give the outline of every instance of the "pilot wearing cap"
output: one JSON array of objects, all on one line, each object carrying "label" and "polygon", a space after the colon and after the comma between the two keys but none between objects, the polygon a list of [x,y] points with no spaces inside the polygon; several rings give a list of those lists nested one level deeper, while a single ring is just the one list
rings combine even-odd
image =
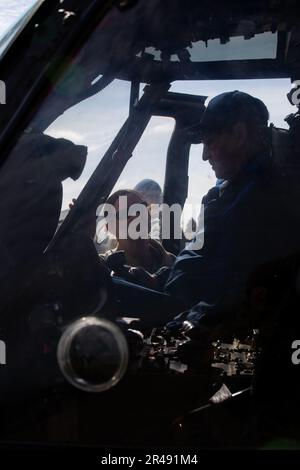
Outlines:
[{"label": "pilot wearing cap", "polygon": [[269,112],[262,101],[246,93],[239,91],[221,93],[210,101],[200,123],[201,139],[204,145],[203,159],[211,165],[217,178],[223,182],[211,189],[203,199],[204,209],[204,245],[200,250],[186,249],[178,256],[164,287],[165,291],[185,304],[186,310],[167,325],[171,328],[183,328],[192,337],[193,333],[218,331],[218,325],[225,323],[233,324],[239,316],[239,307],[245,298],[247,281],[251,273],[259,266],[274,259],[286,256],[297,251],[299,242],[299,221],[295,221],[290,210],[291,202],[281,184],[281,180],[272,163],[271,147],[268,136]]}]

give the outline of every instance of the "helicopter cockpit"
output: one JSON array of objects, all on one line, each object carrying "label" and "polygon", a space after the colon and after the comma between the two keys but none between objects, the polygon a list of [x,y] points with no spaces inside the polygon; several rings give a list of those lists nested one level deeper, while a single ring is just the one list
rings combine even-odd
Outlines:
[{"label": "helicopter cockpit", "polygon": [[[132,189],[143,179],[152,179],[162,187],[162,204],[181,207],[181,217],[170,216],[167,236],[158,241],[174,258],[187,247],[183,218],[197,222],[195,234],[203,231],[201,201],[209,190],[219,184],[212,170],[201,158],[203,147],[199,125],[211,99],[220,93],[238,89],[261,99],[269,107],[270,115],[267,137],[270,157],[280,179],[279,190],[288,202],[289,218],[294,240],[300,232],[299,192],[300,162],[300,19],[297,1],[234,1],[164,0],[80,1],[76,0],[45,1],[28,18],[1,57],[0,76],[6,86],[6,104],[1,106],[0,127],[1,165],[0,171],[1,257],[0,312],[0,337],[10,349],[6,364],[0,367],[0,404],[5,424],[2,439],[28,438],[35,441],[119,444],[126,433],[126,443],[197,444],[204,439],[197,416],[209,426],[216,418],[215,406],[229,399],[223,420],[235,422],[239,413],[248,407],[259,350],[265,351],[263,366],[269,368],[269,329],[262,347],[257,337],[260,322],[248,321],[242,341],[236,338],[235,326],[199,349],[194,341],[165,329],[166,324],[185,309],[186,305],[161,290],[148,289],[122,278],[126,262],[119,255],[119,276],[112,276],[114,268],[99,255],[100,245],[97,225],[102,217],[99,210],[115,190]],[[289,308],[297,308],[299,261],[298,248],[283,238],[284,249],[274,254],[272,266],[255,277],[271,285],[279,279],[286,287]],[[231,438],[210,432],[204,444],[214,447],[245,444],[238,430]],[[252,427],[247,435],[250,443],[262,442]],[[33,423],[28,406],[34,399],[36,403],[34,415],[38,423]],[[283,345],[290,355],[290,330]],[[104,429],[95,431],[100,418]],[[209,398],[213,411],[204,408]],[[88,232],[91,223],[94,227],[92,238]],[[256,398],[251,403],[251,410],[256,409]],[[149,426],[153,414],[157,422]],[[171,396],[175,386],[179,395]],[[80,424],[74,425],[74,415]]]}]

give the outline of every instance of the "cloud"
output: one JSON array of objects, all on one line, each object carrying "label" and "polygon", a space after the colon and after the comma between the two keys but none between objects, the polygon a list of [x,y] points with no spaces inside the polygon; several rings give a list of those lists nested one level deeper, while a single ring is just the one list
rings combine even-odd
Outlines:
[{"label": "cloud", "polygon": [[155,135],[169,134],[173,131],[174,125],[173,119],[172,122],[165,123],[153,125],[153,126],[150,125],[145,132],[144,136],[147,137]]},{"label": "cloud", "polygon": [[47,131],[47,133],[46,134],[54,138],[63,138],[71,141],[74,143],[81,143],[85,140],[85,136],[79,133],[69,129],[54,129]]}]

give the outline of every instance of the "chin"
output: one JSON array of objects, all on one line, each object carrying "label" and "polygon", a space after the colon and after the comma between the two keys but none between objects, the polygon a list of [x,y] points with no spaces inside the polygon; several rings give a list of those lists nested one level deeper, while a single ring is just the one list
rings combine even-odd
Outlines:
[{"label": "chin", "polygon": [[224,173],[222,171],[214,170],[216,178],[219,179],[225,179]]},{"label": "chin", "polygon": [[218,179],[222,179],[227,180],[229,179],[229,175],[228,172],[227,172],[223,170],[223,172],[220,168],[220,170],[214,170],[216,178]]}]

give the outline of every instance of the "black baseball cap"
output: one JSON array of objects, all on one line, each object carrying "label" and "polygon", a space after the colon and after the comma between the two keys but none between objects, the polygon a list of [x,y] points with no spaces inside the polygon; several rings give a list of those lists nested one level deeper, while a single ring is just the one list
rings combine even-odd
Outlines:
[{"label": "black baseball cap", "polygon": [[213,98],[209,103],[201,119],[199,129],[202,138],[207,132],[217,132],[231,127],[236,123],[240,121],[259,126],[268,126],[269,113],[267,108],[261,100],[247,93],[236,90],[235,91],[227,92],[220,94]]}]

